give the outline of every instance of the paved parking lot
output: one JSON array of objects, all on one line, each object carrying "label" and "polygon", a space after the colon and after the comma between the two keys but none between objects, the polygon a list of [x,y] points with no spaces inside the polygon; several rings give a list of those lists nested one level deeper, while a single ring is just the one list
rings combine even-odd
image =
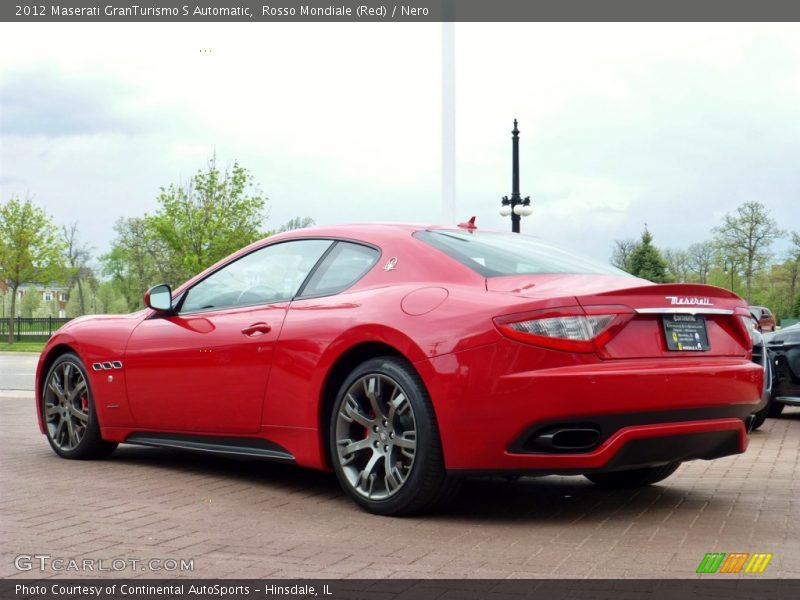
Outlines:
[{"label": "paved parking lot", "polygon": [[748,453],[711,462],[688,463],[661,485],[635,491],[602,492],[581,478],[552,477],[511,482],[501,479],[468,482],[458,497],[435,514],[411,518],[389,518],[367,515],[342,496],[332,475],[266,463],[233,461],[123,445],[110,460],[91,462],[58,460],[36,428],[31,392],[0,392],[0,577],[81,576],[76,572],[18,571],[13,564],[17,555],[47,554],[54,558],[104,560],[107,567],[112,559],[194,559],[194,572],[154,572],[126,567],[121,573],[92,571],[83,576],[316,577],[440,577],[444,578],[567,577],[691,577],[706,552],[767,552],[775,554],[764,576],[800,578],[800,410],[790,409],[782,419],[768,420],[762,431],[753,435]]}]

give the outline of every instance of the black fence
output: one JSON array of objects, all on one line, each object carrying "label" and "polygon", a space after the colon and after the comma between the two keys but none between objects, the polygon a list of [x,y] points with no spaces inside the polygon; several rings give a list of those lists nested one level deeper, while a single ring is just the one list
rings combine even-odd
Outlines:
[{"label": "black fence", "polygon": [[[14,340],[25,342],[39,342],[48,340],[56,330],[69,321],[70,318],[47,317],[39,318],[29,318],[15,317],[13,321]],[[4,342],[8,340],[10,322],[11,318],[0,318],[0,342]]]}]

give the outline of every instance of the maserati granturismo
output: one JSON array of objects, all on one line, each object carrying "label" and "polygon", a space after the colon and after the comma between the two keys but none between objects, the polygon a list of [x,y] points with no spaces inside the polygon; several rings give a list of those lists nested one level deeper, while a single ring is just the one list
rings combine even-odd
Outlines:
[{"label": "maserati granturismo", "polygon": [[73,459],[106,458],[120,442],[282,462],[334,472],[346,494],[367,510],[384,515],[425,511],[449,495],[464,476],[581,475],[605,487],[648,485],[670,476],[684,461],[722,457],[745,451],[750,415],[761,408],[763,367],[752,362],[748,305],[731,291],[702,284],[654,284],[531,236],[480,230],[472,222],[453,227],[376,224],[311,228],[275,235],[240,250],[173,290],[158,284],[145,294],[145,308],[132,314],[83,316],[67,323],[48,342],[38,363],[36,403],[41,430],[57,455]]}]

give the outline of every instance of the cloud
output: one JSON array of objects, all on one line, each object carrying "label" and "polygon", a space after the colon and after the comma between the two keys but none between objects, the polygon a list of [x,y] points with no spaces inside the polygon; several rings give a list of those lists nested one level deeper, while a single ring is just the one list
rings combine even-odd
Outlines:
[{"label": "cloud", "polygon": [[[458,97],[459,131],[459,213],[479,214],[478,222],[507,229],[509,221],[496,215],[499,197],[510,192],[511,118],[519,117],[521,133],[521,193],[532,197],[534,214],[523,221],[522,229],[606,256],[613,239],[638,237],[646,221],[658,245],[682,247],[708,238],[722,215],[748,199],[764,202],[784,229],[800,219],[796,193],[800,186],[800,173],[794,165],[800,152],[800,54],[795,43],[797,27],[716,25],[688,26],[637,24],[633,26],[577,25],[471,26],[462,28]],[[514,90],[487,101],[483,90],[501,89],[510,81]],[[598,44],[603,31],[610,35]]]},{"label": "cloud", "polygon": [[[91,24],[19,24],[0,30],[0,198],[29,191],[61,222],[76,220],[99,251],[106,251],[115,218],[155,211],[159,186],[188,179],[215,151],[223,165],[237,159],[250,170],[270,199],[270,226],[307,214],[322,224],[372,220],[440,221],[441,25],[278,24],[212,23],[183,28],[170,24],[126,24],[100,29]],[[534,214],[523,221],[522,229],[605,258],[614,239],[637,237],[646,221],[659,245],[680,247],[707,238],[722,216],[747,199],[763,201],[785,229],[800,221],[796,192],[800,187],[800,50],[797,24],[460,24],[456,25],[457,219],[477,215],[479,226],[509,229],[508,219],[497,214],[501,197],[510,193],[511,119],[520,120],[522,191],[534,201]]]},{"label": "cloud", "polygon": [[153,123],[148,124],[140,108],[135,107],[138,94],[136,89],[124,83],[111,74],[101,71],[66,71],[47,66],[38,66],[6,72],[0,92],[0,134],[11,136],[42,136],[50,138],[108,133],[134,135],[153,128]]}]

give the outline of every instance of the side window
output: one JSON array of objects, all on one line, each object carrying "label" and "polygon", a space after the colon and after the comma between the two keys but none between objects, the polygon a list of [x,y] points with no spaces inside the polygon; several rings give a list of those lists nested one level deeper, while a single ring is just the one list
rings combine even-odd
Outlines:
[{"label": "side window", "polygon": [[333,243],[329,240],[296,240],[267,246],[251,253],[220,269],[197,284],[188,291],[180,309],[183,313],[268,303],[291,299],[321,256]]},{"label": "side window", "polygon": [[378,259],[379,253],[376,249],[358,244],[343,242],[338,242],[337,244],[317,269],[302,292],[301,297],[329,295],[341,292],[352,285],[365,275]]}]

